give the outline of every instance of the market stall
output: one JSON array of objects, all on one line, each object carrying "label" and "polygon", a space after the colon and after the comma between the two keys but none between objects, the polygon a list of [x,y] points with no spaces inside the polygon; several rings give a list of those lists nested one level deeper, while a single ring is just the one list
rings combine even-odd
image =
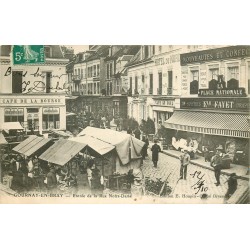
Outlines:
[{"label": "market stall", "polygon": [[17,153],[21,154],[25,156],[31,156],[35,154],[39,155],[52,145],[53,143],[51,139],[44,139],[43,137],[39,137],[35,135],[30,135],[30,136],[15,147],[12,150]]},{"label": "market stall", "polygon": [[102,155],[102,161],[107,163],[103,163],[103,172],[104,177],[108,179],[107,184],[108,187],[118,190],[125,189],[130,186],[128,172],[129,174],[129,170],[139,169],[141,164],[141,152],[144,142],[143,142],[128,134],[123,133],[108,129],[104,129],[106,130],[91,127],[87,127],[77,135],[79,136],[69,140],[74,140],[81,141],[87,144],[89,149],[90,148],[94,150]]}]

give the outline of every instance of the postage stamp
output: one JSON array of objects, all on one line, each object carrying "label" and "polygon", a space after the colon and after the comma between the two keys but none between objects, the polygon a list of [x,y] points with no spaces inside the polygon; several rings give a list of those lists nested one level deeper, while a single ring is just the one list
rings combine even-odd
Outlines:
[{"label": "postage stamp", "polygon": [[23,64],[42,63],[44,63],[45,62],[44,47],[43,45],[14,45],[13,48],[13,63],[14,65]]},{"label": "postage stamp", "polygon": [[96,45],[85,46],[41,45],[2,45],[0,60],[0,203],[136,203],[249,204],[249,144],[250,46],[176,45]]}]

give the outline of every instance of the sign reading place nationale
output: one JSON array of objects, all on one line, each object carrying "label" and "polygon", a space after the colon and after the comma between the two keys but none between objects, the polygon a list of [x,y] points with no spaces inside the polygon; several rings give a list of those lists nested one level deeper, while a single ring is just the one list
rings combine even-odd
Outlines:
[{"label": "sign reading place nationale", "polygon": [[13,48],[13,63],[14,65],[27,64],[32,64],[43,63],[45,62],[44,49],[44,45],[14,45]]}]

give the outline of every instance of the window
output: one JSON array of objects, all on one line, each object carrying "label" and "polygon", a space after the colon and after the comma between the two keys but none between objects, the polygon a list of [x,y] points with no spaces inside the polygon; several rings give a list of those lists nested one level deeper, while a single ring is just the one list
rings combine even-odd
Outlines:
[{"label": "window", "polygon": [[78,69],[78,76],[80,76],[80,69]]},{"label": "window", "polygon": [[172,95],[173,81],[173,71],[168,71],[168,86],[167,93],[168,95]]},{"label": "window", "polygon": [[83,69],[81,69],[81,78],[83,78]]},{"label": "window", "polygon": [[98,63],[97,68],[97,76],[101,75],[100,74],[100,65]]},{"label": "window", "polygon": [[161,95],[162,95],[162,72],[159,72],[158,75],[158,84],[159,82],[158,89],[158,94]]},{"label": "window", "polygon": [[113,70],[112,63],[110,63],[110,76],[111,78],[113,74]]},{"label": "window", "polygon": [[228,70],[228,80],[233,79],[239,80],[239,67],[229,67]]},{"label": "window", "polygon": [[162,51],[162,46],[158,46],[158,52],[161,53]]},{"label": "window", "polygon": [[94,65],[94,71],[93,74],[95,78],[96,75],[96,65]]},{"label": "window", "polygon": [[23,123],[24,121],[24,110],[19,108],[6,108],[4,111],[4,121],[7,122],[18,122]]},{"label": "window", "polygon": [[107,64],[106,71],[107,69],[106,74],[108,80],[109,78],[109,64]]},{"label": "window", "polygon": [[153,74],[151,74],[149,75],[150,79],[150,83],[149,90],[149,94],[153,94]]},{"label": "window", "polygon": [[22,93],[23,89],[22,91],[23,73],[22,71],[12,71],[12,93]]},{"label": "window", "polygon": [[155,45],[153,45],[152,48],[152,55],[156,54],[155,53]]},{"label": "window", "polygon": [[138,92],[138,78],[139,77],[135,76],[135,87],[134,94],[137,94]]},{"label": "window", "polygon": [[75,69],[75,75],[77,75],[77,69]]},{"label": "window", "polygon": [[59,114],[43,114],[43,128],[44,130],[53,129],[59,129],[60,127],[60,125]]},{"label": "window", "polygon": [[210,77],[209,75],[210,79],[211,80],[218,80],[219,70],[218,68],[212,68],[214,69],[210,69],[209,71]]},{"label": "window", "polygon": [[96,81],[94,84],[94,94],[98,93],[96,91]]},{"label": "window", "polygon": [[192,81],[190,83],[190,94],[198,94],[198,90],[199,78],[199,71],[197,70],[193,70],[195,71],[191,71],[191,79]]},{"label": "window", "polygon": [[148,58],[149,54],[149,48],[148,47],[150,46],[144,46],[144,56],[145,54],[144,58]]},{"label": "window", "polygon": [[97,82],[97,94],[100,94],[100,82]]},{"label": "window", "polygon": [[51,58],[52,56],[52,48],[48,46],[45,46],[44,49],[45,57],[47,58]]},{"label": "window", "polygon": [[50,93],[51,91],[51,72],[47,72],[45,73],[46,79],[45,78],[46,81],[46,93]]}]

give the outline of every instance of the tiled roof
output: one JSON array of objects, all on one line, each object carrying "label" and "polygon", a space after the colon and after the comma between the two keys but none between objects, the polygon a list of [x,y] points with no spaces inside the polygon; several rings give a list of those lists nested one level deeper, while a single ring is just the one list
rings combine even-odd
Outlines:
[{"label": "tiled roof", "polygon": [[146,63],[151,61],[151,57],[144,59],[141,60],[141,48],[137,53],[125,66],[126,67],[135,65],[141,63]]},{"label": "tiled roof", "polygon": [[134,55],[139,51],[141,46],[139,45],[125,45],[121,47],[115,54],[110,57],[109,56],[105,59],[106,61],[116,59],[121,56],[126,55]]}]

